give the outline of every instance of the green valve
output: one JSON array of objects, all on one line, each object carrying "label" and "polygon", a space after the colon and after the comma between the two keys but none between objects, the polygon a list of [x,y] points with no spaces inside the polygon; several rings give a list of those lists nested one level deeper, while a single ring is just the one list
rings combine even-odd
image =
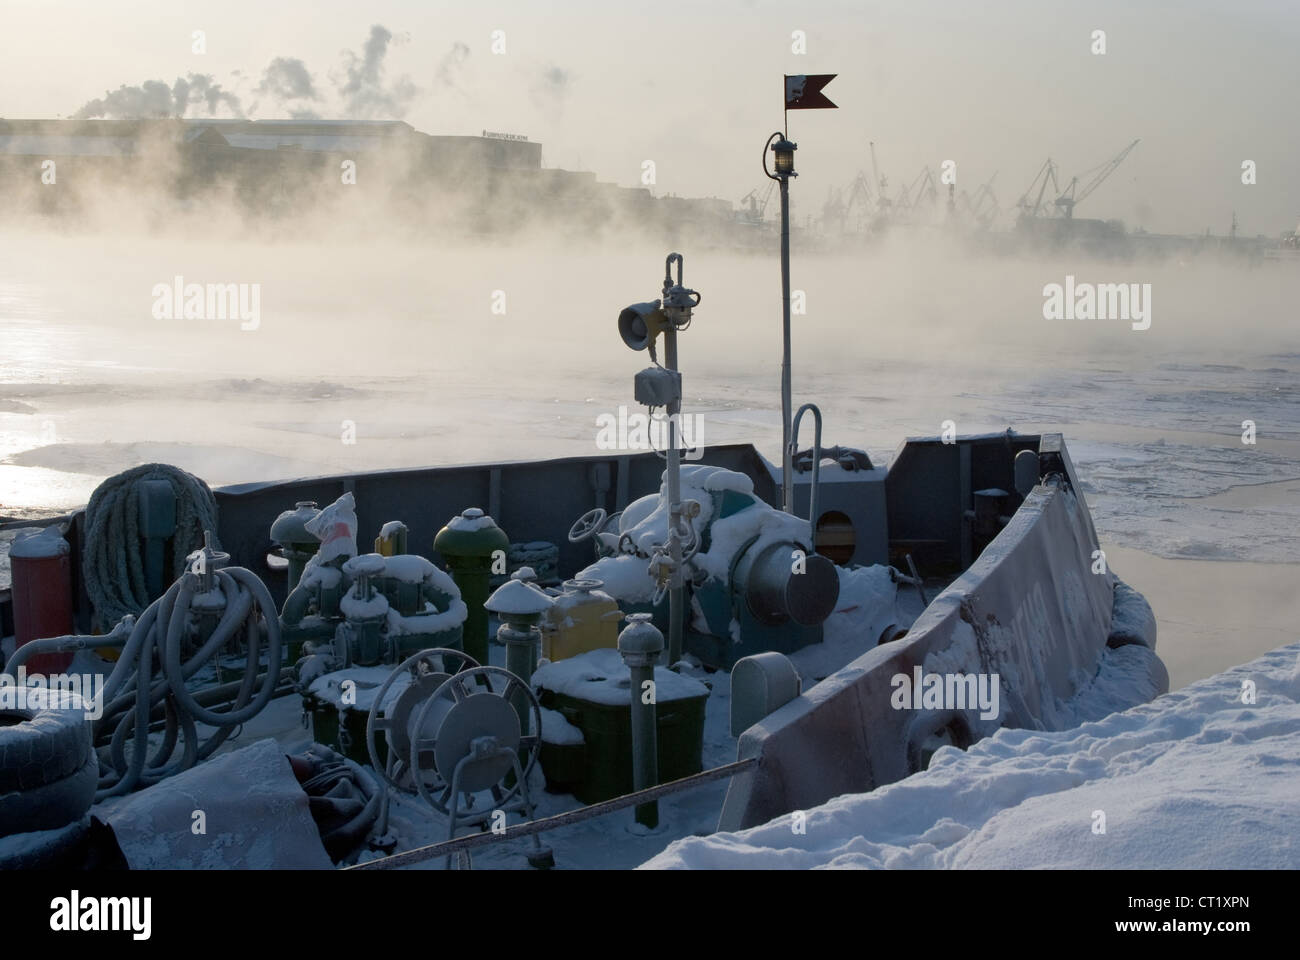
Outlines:
[{"label": "green valve", "polygon": [[497,560],[503,573],[510,544],[507,535],[480,508],[468,508],[459,516],[451,519],[435,536],[434,547],[443,557],[468,609],[468,615],[464,625],[464,651],[481,665],[489,662],[488,634],[489,616],[483,605],[488,599],[490,591],[489,579]]}]

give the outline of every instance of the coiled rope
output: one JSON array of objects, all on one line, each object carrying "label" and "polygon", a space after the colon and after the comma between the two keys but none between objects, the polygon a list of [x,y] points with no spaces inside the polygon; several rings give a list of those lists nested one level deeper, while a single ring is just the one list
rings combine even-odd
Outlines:
[{"label": "coiled rope", "polygon": [[86,509],[85,555],[83,559],[84,580],[100,629],[108,629],[125,615],[139,615],[149,602],[139,528],[140,495],[143,481],[159,479],[169,482],[176,499],[176,521],[172,555],[172,579],[180,576],[185,567],[187,554],[204,545],[204,530],[212,531],[216,549],[217,505],[211,490],[203,480],[171,465],[154,463],[136,467],[106,479],[94,492]]}]

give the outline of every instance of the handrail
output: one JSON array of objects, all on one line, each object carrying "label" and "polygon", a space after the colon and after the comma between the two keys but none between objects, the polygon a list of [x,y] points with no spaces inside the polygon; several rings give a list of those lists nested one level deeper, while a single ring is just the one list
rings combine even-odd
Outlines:
[{"label": "handrail", "polygon": [[[809,411],[813,412],[815,429],[814,438],[812,476],[809,500],[810,546],[812,553],[816,553],[816,534],[818,489],[820,476],[820,462],[822,458],[822,416],[818,407],[811,403],[806,403],[799,408],[793,419],[789,444],[789,462],[792,466],[798,449],[797,439],[801,419],[804,413]],[[793,514],[793,503],[790,510]]]},{"label": "handrail", "polygon": [[538,820],[533,820],[510,827],[499,833],[485,832],[448,840],[344,868],[348,870],[376,870],[395,869],[496,842],[543,832],[607,814],[739,773],[757,764],[757,758],[751,757],[662,784]]}]

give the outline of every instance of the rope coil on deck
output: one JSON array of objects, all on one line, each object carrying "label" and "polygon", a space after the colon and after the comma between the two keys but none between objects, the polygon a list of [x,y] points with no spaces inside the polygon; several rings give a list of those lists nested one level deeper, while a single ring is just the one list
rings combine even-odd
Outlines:
[{"label": "rope coil on deck", "polygon": [[106,479],[93,493],[85,512],[86,526],[83,571],[86,589],[101,628],[108,628],[126,615],[139,615],[149,603],[139,531],[140,494],[144,480],[167,480],[176,498],[176,517],[171,576],[176,579],[184,571],[187,554],[204,544],[204,530],[212,531],[216,549],[217,507],[213,492],[203,480],[172,465],[154,463],[136,467]]}]

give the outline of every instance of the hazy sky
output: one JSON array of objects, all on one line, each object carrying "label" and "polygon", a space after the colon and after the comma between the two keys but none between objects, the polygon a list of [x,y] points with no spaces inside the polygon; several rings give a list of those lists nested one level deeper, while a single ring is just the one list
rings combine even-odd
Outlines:
[{"label": "hazy sky", "polygon": [[[995,190],[1004,207],[1012,206],[1049,154],[1067,177],[1102,163],[1138,136],[1143,141],[1108,182],[1078,208],[1078,216],[1114,217],[1158,231],[1226,233],[1235,209],[1242,234],[1276,234],[1300,220],[1299,2],[1295,0],[1041,0],[837,2],[833,0],[680,2],[444,2],[319,0],[182,2],[174,0],[0,0],[0,117],[63,117],[120,86],[208,73],[257,117],[288,116],[288,104],[258,86],[274,58],[303,61],[317,98],[295,102],[324,117],[346,116],[349,101],[376,117],[399,116],[424,132],[463,134],[485,129],[523,134],[543,143],[546,165],[593,170],[604,180],[637,185],[645,159],[656,162],[655,193],[726,197],[734,201],[763,182],[758,156],[767,135],[781,125],[781,74],[838,72],[827,92],[841,109],[791,114],[791,138],[799,142],[796,212],[815,215],[829,190],[870,169],[869,141],[874,140],[891,193],[926,166],[956,160],[959,186],[972,192],[996,171]],[[381,58],[367,62],[364,47],[376,23],[394,34]],[[1258,184],[1241,185],[1241,161],[1256,161]],[[1095,29],[1106,30],[1106,54],[1090,52]],[[807,54],[791,53],[794,30],[806,32]],[[206,54],[192,53],[192,31],[205,30]],[[491,53],[493,30],[505,31],[505,54]]]}]

